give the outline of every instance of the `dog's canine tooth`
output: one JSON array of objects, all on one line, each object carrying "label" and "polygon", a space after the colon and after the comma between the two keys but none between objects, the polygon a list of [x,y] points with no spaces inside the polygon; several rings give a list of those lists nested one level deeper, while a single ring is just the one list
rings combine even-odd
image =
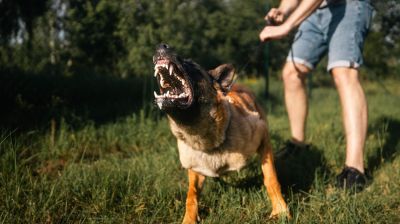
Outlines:
[{"label": "dog's canine tooth", "polygon": [[164,88],[168,87],[168,85],[166,84],[168,84],[163,77],[162,73],[160,76],[160,86]]},{"label": "dog's canine tooth", "polygon": [[166,88],[165,81],[164,79],[161,79],[160,82],[161,87]]},{"label": "dog's canine tooth", "polygon": [[157,101],[157,106],[160,107],[158,108],[162,110],[163,108],[163,103],[161,101]]}]

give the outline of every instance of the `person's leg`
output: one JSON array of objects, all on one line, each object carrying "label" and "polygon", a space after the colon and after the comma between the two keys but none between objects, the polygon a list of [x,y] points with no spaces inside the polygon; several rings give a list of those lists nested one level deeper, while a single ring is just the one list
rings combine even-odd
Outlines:
[{"label": "person's leg", "polygon": [[285,103],[288,115],[291,133],[291,139],[285,142],[284,146],[275,154],[277,159],[284,159],[292,154],[298,152],[302,149],[306,149],[310,146],[305,143],[305,138],[306,120],[308,110],[306,88],[306,76],[318,63],[321,58],[326,52],[328,47],[325,36],[321,30],[321,21],[319,16],[317,10],[301,24],[295,36],[287,58],[287,62],[284,66],[282,73],[282,77],[284,86],[284,91]]},{"label": "person's leg", "polygon": [[306,88],[306,77],[317,64],[321,58],[327,51],[327,43],[324,34],[320,29],[321,25],[321,21],[318,15],[317,10],[301,24],[295,36],[286,62],[283,68],[282,75],[284,90],[285,103],[288,115],[291,133],[291,141],[288,141],[281,151],[286,152],[285,148],[291,151],[294,151],[290,149],[300,149],[306,147],[305,142],[305,134],[307,113],[308,111]]},{"label": "person's leg", "polygon": [[367,175],[365,175],[363,157],[367,128],[367,104],[364,93],[359,80],[359,73],[357,68],[363,64],[362,52],[365,39],[370,25],[372,13],[372,8],[368,1],[346,1],[345,4],[332,5],[329,9],[332,18],[327,35],[329,43],[328,60],[328,69],[331,73],[338,91],[341,103],[343,122],[346,140],[346,158],[345,165],[341,173],[337,177],[336,185],[340,188],[349,189],[360,191],[367,185],[368,181]]},{"label": "person's leg", "polygon": [[309,68],[299,63],[287,62],[284,66],[282,74],[282,77],[284,85],[284,91],[285,103],[288,115],[289,120],[292,139],[293,143],[300,144],[304,144],[305,138],[305,131],[306,121],[308,109],[308,105],[305,80],[307,75],[310,71]]},{"label": "person's leg", "polygon": [[353,68],[338,67],[331,70],[332,75],[339,94],[342,110],[342,115],[345,132],[346,142],[346,159],[345,164],[346,166],[355,168],[364,174],[364,168],[363,155],[366,136],[367,128],[367,104],[363,89],[360,83],[358,75],[359,75],[358,70]]},{"label": "person's leg", "polygon": [[332,15],[332,21],[330,25],[328,34],[329,46],[328,70],[332,75],[339,94],[342,108],[343,123],[345,132],[346,142],[346,157],[345,166],[354,168],[364,174],[363,154],[367,129],[367,104],[365,96],[359,80],[359,73],[357,68],[363,64],[363,59],[362,54],[364,42],[369,29],[372,13],[372,8],[368,1],[349,1],[344,4],[330,7],[329,10]]}]

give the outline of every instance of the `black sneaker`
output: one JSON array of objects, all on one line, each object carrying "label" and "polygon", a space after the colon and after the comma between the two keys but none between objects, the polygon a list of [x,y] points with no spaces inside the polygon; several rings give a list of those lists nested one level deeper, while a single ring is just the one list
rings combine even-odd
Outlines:
[{"label": "black sneaker", "polygon": [[293,141],[287,140],[289,141],[286,141],[284,146],[275,153],[275,158],[281,159],[290,157],[290,156],[300,152],[300,151],[309,149],[311,145],[307,144],[301,145],[291,142]]},{"label": "black sneaker", "polygon": [[359,192],[363,190],[366,186],[368,182],[368,180],[367,176],[356,169],[351,167],[345,166],[345,167],[342,171],[336,178],[336,186],[339,188],[352,191]]}]

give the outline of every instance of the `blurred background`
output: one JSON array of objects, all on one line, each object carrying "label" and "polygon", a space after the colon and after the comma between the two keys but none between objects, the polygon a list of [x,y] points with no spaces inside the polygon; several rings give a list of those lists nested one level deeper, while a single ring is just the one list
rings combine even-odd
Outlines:
[{"label": "blurred background", "polygon": [[[269,8],[278,6],[278,0],[29,0],[0,0],[0,223],[180,223],[184,210],[187,185],[186,172],[180,165],[175,140],[170,131],[167,120],[154,104],[153,91],[156,85],[153,76],[152,56],[157,44],[166,43],[174,47],[181,56],[192,59],[208,70],[222,63],[233,63],[239,75],[238,82],[249,86],[256,94],[259,101],[267,112],[271,140],[274,150],[279,149],[290,136],[280,75],[293,36],[261,45],[257,37],[265,24],[263,19]],[[371,186],[361,193],[350,197],[332,186],[336,175],[343,167],[346,141],[343,134],[339,99],[330,76],[326,71],[326,57],[308,79],[310,109],[307,127],[307,139],[314,147],[289,161],[275,161],[278,175],[295,223],[400,223],[400,137],[400,1],[396,0],[372,1],[376,9],[369,35],[364,48],[365,64],[361,70],[361,79],[369,104],[368,136],[365,151],[365,164],[373,178]],[[267,220],[273,223],[284,223],[284,220],[271,221],[267,218],[271,210],[262,181],[259,163],[256,159],[249,168],[224,179],[208,179],[199,206],[202,223],[263,223]]]},{"label": "blurred background", "polygon": [[[117,1],[101,0],[0,0],[0,94],[4,108],[0,113],[0,126],[11,128],[23,128],[48,123],[50,119],[63,117],[70,120],[83,117],[102,122],[131,112],[150,100],[152,96],[152,56],[156,45],[163,42],[175,47],[182,56],[192,58],[206,69],[210,69],[222,63],[233,63],[242,77],[264,77],[268,74],[274,77],[279,77],[279,72],[287,54],[292,37],[260,46],[258,35],[264,24],[263,18],[269,8],[279,6],[279,0],[254,1],[226,0],[196,0],[192,1],[174,0],[121,0]],[[363,79],[373,80],[397,77],[400,72],[400,1],[373,1],[376,10],[370,33],[365,46],[365,66],[362,73]],[[316,74],[313,79],[313,85],[325,83],[329,76]],[[326,62],[323,61],[315,73],[325,73]]]}]

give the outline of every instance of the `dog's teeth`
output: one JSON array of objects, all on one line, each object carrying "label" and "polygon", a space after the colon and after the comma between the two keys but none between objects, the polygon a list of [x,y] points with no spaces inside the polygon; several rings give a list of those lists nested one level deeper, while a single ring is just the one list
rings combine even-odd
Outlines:
[{"label": "dog's teeth", "polygon": [[154,91],[154,97],[158,99],[159,98],[161,98],[165,96],[163,95],[159,95],[155,92],[157,91]]},{"label": "dog's teeth", "polygon": [[159,108],[160,109],[164,108],[163,107],[163,105],[161,101],[157,101],[157,105]]},{"label": "dog's teeth", "polygon": [[166,84],[164,79],[162,75],[160,75],[160,83],[161,87],[166,88]]},{"label": "dog's teeth", "polygon": [[169,74],[172,75],[173,74],[174,66],[170,65],[169,66],[168,71],[169,69]]}]

